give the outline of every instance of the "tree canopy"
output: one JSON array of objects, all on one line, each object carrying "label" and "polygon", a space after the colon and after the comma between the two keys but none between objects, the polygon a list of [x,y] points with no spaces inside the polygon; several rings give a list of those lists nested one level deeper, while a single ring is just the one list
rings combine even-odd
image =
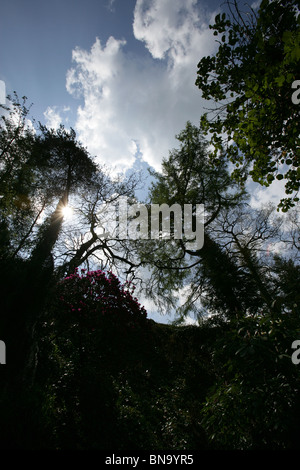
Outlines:
[{"label": "tree canopy", "polygon": [[211,142],[214,147],[213,158],[217,161],[220,155],[225,155],[235,166],[232,177],[243,183],[249,175],[256,182],[269,187],[275,179],[284,180],[286,197],[281,200],[279,207],[285,212],[298,201],[300,175],[299,170],[299,107],[292,98],[300,67],[299,0],[289,0],[282,2],[275,0],[263,0],[257,12],[249,7],[238,5],[237,0],[227,3],[229,12],[216,15],[214,24],[210,27],[218,38],[219,48],[215,55],[202,58],[199,63],[196,83],[205,99],[215,103],[215,109],[201,117],[203,129],[211,134]]},{"label": "tree canopy", "polygon": [[[204,245],[199,249],[190,249],[184,236],[178,240],[153,240],[140,243],[140,254],[144,264],[150,266],[151,274],[148,284],[148,293],[155,300],[177,309],[184,317],[189,312],[194,312],[199,316],[209,313],[218,313],[228,318],[272,312],[277,308],[279,294],[274,287],[274,274],[272,264],[272,257],[265,256],[269,245],[278,242],[283,235],[282,218],[275,218],[273,206],[255,210],[248,204],[248,196],[230,176],[226,159],[219,159],[218,165],[211,161],[208,149],[208,143],[204,139],[202,130],[188,122],[185,129],[177,136],[179,148],[173,149],[163,161],[161,174],[157,174],[150,192],[150,200],[152,204],[166,203],[170,206],[178,200],[183,208],[185,204],[193,204],[195,217],[195,205],[204,203]],[[179,291],[184,302],[179,309],[177,303]],[[290,244],[294,236],[290,233]],[[281,299],[280,303],[285,304],[285,300]]]}]

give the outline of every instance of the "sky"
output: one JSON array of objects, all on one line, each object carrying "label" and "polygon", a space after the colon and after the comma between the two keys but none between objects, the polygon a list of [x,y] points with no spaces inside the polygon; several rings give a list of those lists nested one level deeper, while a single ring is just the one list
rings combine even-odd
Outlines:
[{"label": "sky", "polygon": [[132,165],[138,145],[145,161],[158,170],[161,160],[176,143],[174,136],[183,129],[187,120],[198,123],[202,105],[201,94],[195,85],[197,64],[202,56],[212,53],[216,46],[208,26],[219,7],[219,1],[175,0],[51,0],[2,0],[0,23],[0,79],[6,83],[7,94],[17,90],[19,96],[27,96],[29,102],[34,104],[32,111],[35,118],[55,128],[60,122],[75,129],[79,139],[88,149],[92,155],[96,155],[104,162],[125,169]]},{"label": "sky", "polygon": [[[209,27],[217,13],[224,10],[223,0],[12,0],[0,0],[0,80],[5,83],[6,94],[18,93],[19,97],[26,96],[33,105],[31,111],[34,118],[50,127],[58,127],[60,123],[75,129],[79,141],[102,163],[119,171],[133,170],[139,161],[159,171],[163,157],[168,157],[169,151],[177,145],[175,136],[183,129],[188,120],[197,126],[208,103],[202,100],[200,91],[195,85],[198,63],[202,57],[216,53],[218,45]],[[257,185],[252,185],[252,203],[255,207],[269,199],[277,204],[282,196],[282,182],[277,183],[266,190]]]},{"label": "sky", "polygon": [[[15,90],[20,97],[26,96],[33,105],[31,110],[34,118],[50,127],[58,127],[60,123],[75,129],[79,141],[101,162],[119,171],[135,168],[137,158],[159,171],[162,161],[177,144],[176,136],[184,127],[188,120],[198,126],[202,114],[209,105],[201,96],[201,92],[195,85],[197,74],[197,65],[201,58],[217,51],[216,39],[209,27],[217,13],[224,10],[224,0],[12,0],[1,0],[0,11],[0,80],[5,83],[6,93],[11,95]],[[258,205],[268,197],[278,204],[282,191],[283,183],[264,192],[260,186],[252,186],[253,204]]]}]

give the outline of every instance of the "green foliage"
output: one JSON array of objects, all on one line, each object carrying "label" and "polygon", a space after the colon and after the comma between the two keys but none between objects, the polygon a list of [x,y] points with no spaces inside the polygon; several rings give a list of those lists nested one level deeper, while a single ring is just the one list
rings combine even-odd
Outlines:
[{"label": "green foliage", "polygon": [[291,360],[291,345],[295,337],[299,337],[299,312],[296,316],[282,315],[276,318],[266,315],[256,319],[250,318],[240,319],[237,323],[233,322],[230,327],[215,345],[215,349],[212,362],[218,375],[218,379],[208,394],[206,403],[202,411],[202,424],[208,433],[211,444],[214,448],[247,450],[252,449],[281,449],[298,447],[299,433],[297,424],[300,403],[299,398],[300,377],[297,369]]},{"label": "green foliage", "polygon": [[[48,429],[51,445],[59,449],[166,450],[229,450],[280,449],[299,448],[298,422],[300,410],[299,393],[300,381],[298,368],[291,360],[291,344],[299,334],[299,312],[275,316],[263,315],[224,322],[218,316],[205,321],[199,326],[176,326],[160,325],[145,319],[143,314],[124,316],[124,323],[120,312],[118,324],[112,319],[117,313],[113,303],[107,308],[106,315],[102,316],[102,300],[95,310],[95,299],[87,301],[90,295],[84,297],[88,305],[87,310],[72,309],[69,300],[80,302],[82,295],[77,296],[64,289],[68,299],[67,303],[60,298],[61,292],[57,292],[54,305],[62,304],[66,307],[47,311],[53,314],[44,333],[44,342],[50,337],[51,343],[44,350],[47,374],[43,373],[45,362],[38,372],[39,381],[46,378]],[[65,285],[75,283],[75,292],[85,292],[94,274],[82,277],[74,276]],[[103,272],[99,285],[104,286],[103,297],[111,289]],[[119,297],[118,287],[113,298]],[[131,306],[136,309],[134,301]]]},{"label": "green foliage", "polygon": [[[210,160],[207,148],[207,143],[203,137],[201,129],[188,122],[185,129],[178,135],[179,148],[173,150],[163,162],[161,174],[157,174],[150,193],[150,203],[161,204],[165,202],[170,206],[178,201],[182,208],[186,204],[204,204],[205,211],[204,224],[204,243],[201,249],[189,249],[184,234],[181,240],[153,240],[139,245],[142,262],[151,268],[151,275],[147,292],[157,303],[165,301],[167,308],[175,307],[178,315],[183,317],[192,311],[198,316],[208,313],[219,313],[230,319],[237,316],[255,315],[260,311],[272,311],[277,294],[273,282],[274,277],[270,265],[271,257],[263,262],[268,266],[262,266],[261,258],[268,241],[279,237],[280,225],[279,221],[272,220],[273,208],[254,210],[247,203],[247,194],[230,178],[225,159],[220,157],[217,162]],[[179,309],[176,305],[176,295],[178,291],[182,292],[183,301]]]},{"label": "green foliage", "polygon": [[[9,97],[9,108],[5,109],[1,117],[0,136],[0,154],[1,158],[0,179],[1,187],[0,210],[1,217],[0,232],[0,249],[1,261],[14,259],[18,257],[26,258],[36,249],[38,244],[44,242],[45,257],[50,255],[58,237],[61,228],[63,217],[61,212],[56,213],[53,221],[54,210],[53,205],[59,201],[66,206],[70,195],[83,188],[93,184],[97,168],[85,149],[77,142],[75,133],[72,129],[68,132],[62,126],[57,130],[48,130],[44,125],[34,126],[29,117],[30,108],[26,107],[26,97],[21,104],[16,94],[13,98]],[[39,258],[40,267],[43,261],[40,249]],[[44,216],[44,220],[42,227],[40,221]]]},{"label": "green foliage", "polygon": [[[47,321],[44,326],[51,340],[50,345],[47,341],[49,358],[43,357],[52,372],[51,377],[47,382],[49,405],[52,410],[52,417],[55,421],[54,441],[58,447],[73,448],[102,448],[111,447],[110,439],[114,439],[110,430],[115,420],[114,416],[116,395],[114,391],[113,376],[128,363],[133,363],[133,367],[137,366],[140,354],[136,350],[136,356],[131,356],[130,341],[138,340],[138,347],[141,348],[144,335],[142,328],[146,319],[146,313],[126,286],[122,286],[117,278],[111,272],[107,275],[102,271],[88,272],[81,275],[77,271],[58,284],[48,307]],[[44,375],[41,368],[37,373]]]},{"label": "green foliage", "polygon": [[[110,273],[78,271],[54,287],[38,327],[39,347],[34,384],[26,394],[15,389],[6,398],[2,395],[1,419],[5,425],[2,429],[2,447],[7,448],[82,450],[100,449],[117,451],[128,450],[238,450],[299,448],[299,432],[298,425],[300,409],[299,394],[300,383],[298,366],[291,362],[291,344],[299,335],[299,309],[276,315],[264,314],[225,321],[218,315],[203,321],[201,326],[181,326],[161,325],[147,319],[145,311],[133,296],[133,291]],[[281,263],[281,279],[277,284],[282,292],[289,290],[295,270],[290,263]]]},{"label": "green foliage", "polygon": [[0,138],[0,154],[1,160],[0,179],[1,187],[0,210],[1,217],[0,232],[0,255],[3,259],[14,252],[18,242],[14,240],[20,241],[30,229],[34,215],[35,209],[32,199],[32,189],[33,183],[31,155],[34,142],[34,136],[31,128],[27,126],[27,117],[29,113],[29,109],[26,105],[26,99],[24,98],[21,104],[16,95],[11,100],[11,107],[8,109],[5,108],[4,113],[1,117]]},{"label": "green foliage", "polygon": [[[254,182],[269,186],[275,178],[285,180],[285,190],[288,197],[282,199],[279,206],[285,212],[297,202],[296,194],[299,189],[299,107],[292,102],[292,84],[298,77],[300,56],[299,39],[299,24],[300,18],[297,14],[297,0],[290,0],[283,2],[263,0],[260,6],[257,18],[253,10],[243,12],[236,3],[228,4],[231,15],[217,15],[213,29],[215,35],[221,37],[218,51],[215,56],[204,57],[198,64],[198,76],[195,84],[201,89],[203,98],[221,103],[214,118],[210,120],[207,113],[202,116],[201,121],[204,129],[212,135],[211,142],[214,146],[214,159],[221,153],[225,154],[236,167],[232,177],[243,183],[249,174]],[[223,143],[220,137],[224,132],[226,137]]]},{"label": "green foliage", "polygon": [[156,181],[152,185],[150,196],[151,202],[161,204],[165,202],[169,205],[175,203],[182,204],[204,204],[207,212],[207,219],[214,217],[216,212],[220,209],[220,202],[222,199],[222,206],[233,205],[238,199],[242,197],[242,193],[231,180],[228,171],[225,159],[220,158],[216,165],[209,158],[208,143],[204,137],[202,128],[193,125],[188,121],[185,127],[176,137],[179,144],[179,148],[173,149],[169,154],[168,158],[164,158],[162,164],[162,174],[155,173]]},{"label": "green foliage", "polygon": [[[161,329],[146,318],[146,313],[126,287],[121,285],[115,276],[98,271],[81,275],[77,272],[58,284],[47,310],[47,321],[44,325],[42,355],[39,359],[40,365],[37,372],[38,382],[44,384],[46,391],[47,426],[51,432],[50,445],[61,449],[166,449],[205,447],[205,437],[199,424],[199,409],[195,402],[199,396],[203,397],[203,390],[199,389],[199,378],[205,387],[209,380],[209,374],[200,360],[203,355],[196,330],[194,336],[184,329],[178,331],[166,326]],[[192,346],[199,350],[200,356],[195,358]],[[184,374],[181,366],[186,363]]]},{"label": "green foliage", "polygon": [[36,322],[40,315],[52,281],[54,266],[53,253],[62,229],[63,217],[61,209],[68,201],[69,196],[94,181],[97,168],[86,151],[76,140],[76,136],[74,130],[66,131],[62,126],[56,131],[50,131],[41,125],[37,126],[29,118],[29,109],[26,105],[26,98],[20,103],[16,94],[8,99],[9,107],[4,107],[0,129],[0,154],[1,158],[0,173],[1,190],[0,205],[0,263],[2,296],[0,326],[2,335],[7,338],[11,366],[6,380],[12,388],[26,388],[32,380],[37,344],[37,339],[34,334]]},{"label": "green foliage", "polygon": [[[139,264],[151,268],[150,295],[173,306],[180,288],[188,292],[186,304],[178,312],[182,317],[191,310],[201,319],[201,326],[181,326],[161,325],[147,319],[146,311],[134,296],[130,285],[124,285],[110,272],[77,270],[63,279],[61,273],[69,272],[98,250],[113,257],[112,248],[98,239],[95,229],[99,221],[96,208],[106,200],[132,191],[123,182],[114,186],[97,168],[85,150],[76,141],[74,131],[67,132],[62,126],[56,132],[40,126],[37,135],[27,125],[28,109],[15,99],[12,114],[3,117],[0,135],[2,197],[0,203],[1,302],[0,330],[9,351],[9,366],[0,369],[3,386],[0,394],[1,444],[3,448],[50,449],[161,450],[244,449],[278,449],[299,448],[299,370],[291,360],[291,344],[299,335],[299,266],[287,257],[263,257],[265,242],[279,240],[277,223],[270,223],[270,211],[251,212],[245,203],[245,194],[230,178],[223,153],[210,158],[202,131],[189,123],[178,136],[179,145],[163,163],[163,173],[158,175],[151,192],[151,203],[205,204],[205,243],[201,249],[187,249],[186,240],[152,240],[138,244]],[[62,227],[62,208],[71,193],[83,200],[81,214],[89,223],[89,238],[78,246],[54,276],[53,255]],[[298,60],[293,34],[284,34],[285,50],[291,61]],[[290,243],[295,250],[298,245],[297,222],[295,217]],[[233,46],[239,38],[240,29],[230,29],[228,42]],[[230,26],[224,15],[216,20],[218,30]],[[212,89],[222,99],[222,91],[216,83]],[[37,221],[46,209],[44,224]],[[210,319],[203,318],[203,312],[212,314]],[[226,61],[227,48],[221,60]],[[226,45],[226,34],[221,41]]]},{"label": "green foliage", "polygon": [[[237,266],[232,261],[213,238],[213,228],[221,214],[225,214],[241,203],[246,196],[231,179],[224,159],[220,159],[216,165],[210,160],[206,142],[202,134],[202,130],[188,122],[185,128],[177,137],[180,147],[171,151],[168,158],[163,159],[161,174],[155,174],[156,180],[152,185],[150,193],[150,201],[153,205],[166,203],[169,207],[176,203],[184,209],[184,204],[192,204],[194,213],[196,204],[204,204],[205,210],[204,231],[204,246],[200,249],[188,249],[188,241],[185,232],[181,240],[152,240],[145,243],[140,243],[140,253],[142,262],[151,267],[151,278],[149,282],[147,292],[153,299],[166,304],[168,308],[176,306],[176,293],[187,286],[189,294],[187,301],[182,310],[184,314],[192,309],[199,310],[199,305],[195,306],[203,291],[209,292],[207,296],[211,301],[210,306],[222,310],[228,314],[235,314],[242,308],[238,300],[238,288],[243,289]],[[183,219],[183,233],[185,228]],[[221,264],[223,269],[218,269]]]}]

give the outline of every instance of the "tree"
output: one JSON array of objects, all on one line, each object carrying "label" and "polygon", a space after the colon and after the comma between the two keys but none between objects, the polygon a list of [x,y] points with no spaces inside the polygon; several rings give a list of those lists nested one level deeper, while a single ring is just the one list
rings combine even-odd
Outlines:
[{"label": "tree", "polygon": [[[174,205],[176,201],[184,208],[184,204],[204,204],[204,245],[199,249],[190,249],[186,238],[166,240],[151,240],[146,243],[140,243],[140,254],[143,265],[150,266],[151,274],[147,288],[148,295],[171,308],[177,308],[178,293],[185,301],[176,312],[184,316],[191,310],[198,316],[203,313],[219,314],[228,319],[243,316],[255,316],[263,315],[267,312],[277,314],[283,306],[281,297],[274,284],[275,278],[272,252],[268,252],[268,246],[281,242],[283,219],[274,217],[274,208],[270,206],[256,211],[247,203],[247,196],[230,177],[225,159],[219,161],[217,166],[210,160],[206,144],[200,129],[188,123],[185,130],[177,136],[181,146],[170,153],[169,158],[164,160],[162,174],[156,174],[157,181],[153,185],[150,194],[150,203]],[[297,234],[293,232],[292,237],[296,240]]]},{"label": "tree", "polygon": [[[299,334],[300,299],[297,287],[300,280],[300,270],[291,252],[271,255],[267,246],[278,243],[284,223],[280,224],[270,219],[271,208],[256,213],[256,218],[251,218],[251,229],[240,234],[242,223],[231,222],[227,227],[233,235],[232,240],[234,245],[237,237],[244,248],[249,249],[250,264],[238,245],[236,251],[230,243],[229,249],[233,256],[239,256],[258,286],[262,296],[271,295],[272,304],[269,308],[268,298],[255,315],[232,319],[215,342],[211,366],[216,372],[216,381],[208,394],[202,412],[202,423],[214,448],[227,449],[278,449],[299,447],[299,432],[298,428],[299,412],[299,374],[291,359],[291,346]],[[265,283],[262,290],[260,282]]]},{"label": "tree", "polygon": [[32,199],[33,188],[31,173],[32,167],[30,161],[32,148],[34,143],[34,135],[32,127],[28,126],[27,117],[30,109],[26,105],[26,99],[25,96],[21,104],[16,94],[14,98],[10,98],[10,107],[0,106],[4,109],[4,113],[1,117],[0,150],[1,165],[0,170],[1,195],[0,202],[1,223],[0,228],[0,252],[2,261],[9,257],[14,257],[22,248],[30,235],[34,218],[39,216],[44,207],[44,201],[34,207]]},{"label": "tree", "polygon": [[117,223],[117,204],[126,197],[129,202],[134,200],[134,191],[139,179],[133,174],[125,179],[119,175],[112,178],[104,167],[100,172],[99,170],[92,186],[80,191],[72,203],[74,214],[73,220],[69,223],[64,233],[65,241],[61,240],[60,245],[56,253],[56,272],[59,277],[73,273],[78,266],[85,265],[89,270],[89,266],[99,266],[103,269],[113,270],[124,277],[124,270],[137,267],[130,254],[130,241],[119,239],[115,226],[111,231],[113,223]]},{"label": "tree", "polygon": [[[42,268],[45,263],[51,263],[53,249],[58,239],[62,227],[64,216],[63,210],[68,204],[70,196],[80,189],[92,186],[95,179],[98,168],[87,152],[76,140],[76,133],[71,129],[69,133],[61,126],[57,131],[49,130],[45,127],[41,127],[42,134],[37,137],[33,151],[33,155],[37,156],[36,160],[43,162],[37,168],[43,170],[38,173],[40,173],[39,184],[51,188],[51,192],[59,199],[55,209],[42,225],[38,233],[38,240],[31,254],[29,263],[31,272],[37,272],[37,268]],[[53,266],[50,275],[55,267]]]},{"label": "tree", "polygon": [[[2,261],[16,259],[16,257],[27,257],[34,247],[36,255],[38,250],[35,240],[40,239],[38,245],[45,241],[45,228],[49,223],[51,212],[53,220],[50,225],[53,237],[43,256],[49,256],[58,236],[63,219],[62,208],[67,205],[70,194],[83,187],[92,184],[92,179],[96,173],[97,167],[87,152],[76,140],[76,134],[72,129],[68,132],[61,126],[57,131],[49,130],[40,124],[37,129],[28,125],[28,117],[29,110],[26,106],[26,98],[21,105],[16,95],[10,102],[9,114],[2,116],[2,123],[0,136],[1,148],[1,200],[2,238],[9,240],[9,244],[2,244]],[[39,219],[46,219],[38,235],[37,228],[41,225]],[[57,209],[53,212],[53,206],[56,202]],[[41,266],[44,261],[40,258]],[[41,247],[39,255],[41,258]]]},{"label": "tree", "polygon": [[[66,273],[72,273],[76,267],[98,255],[98,265],[105,266],[108,259],[113,270],[118,263],[130,263],[126,258],[122,244],[115,240],[105,240],[101,238],[99,208],[125,195],[131,198],[138,178],[111,178],[77,140],[74,130],[67,130],[62,126],[55,130],[36,123],[29,118],[29,108],[24,97],[21,103],[15,93],[14,98],[8,97],[9,106],[4,107],[0,130],[0,180],[1,184],[0,211],[0,268],[1,302],[0,331],[8,352],[10,366],[1,370],[1,379],[5,385],[1,391],[0,398],[2,408],[11,410],[10,403],[14,404],[13,412],[3,413],[3,427],[13,434],[13,440],[19,435],[14,430],[31,405],[32,400],[42,407],[39,386],[35,380],[40,348],[43,349],[41,327],[47,319],[45,306],[51,297],[55,285]],[[74,221],[69,225],[64,216],[64,208],[71,203],[75,207]],[[77,230],[77,240],[71,232],[74,226]]]},{"label": "tree", "polygon": [[[0,247],[1,286],[3,293],[1,297],[1,316],[0,323],[2,335],[7,338],[7,347],[11,352],[11,362],[16,368],[12,375],[14,381],[24,380],[24,368],[33,366],[38,339],[34,337],[36,324],[40,319],[50,288],[66,271],[71,272],[98,251],[102,251],[103,260],[108,254],[111,262],[127,261],[119,245],[111,246],[110,241],[101,242],[101,236],[97,229],[98,220],[96,208],[109,200],[120,198],[120,192],[132,195],[135,181],[133,176],[129,181],[113,181],[100,167],[77,140],[74,130],[67,131],[62,125],[57,130],[49,129],[41,125],[33,125],[29,118],[29,109],[26,105],[26,98],[21,104],[15,94],[14,98],[9,98],[9,107],[5,108],[0,131],[0,151],[1,159],[0,174],[1,188],[0,209],[1,218]],[[71,234],[66,235],[66,223],[63,210],[71,200],[80,208],[85,224],[79,225],[80,235],[76,248],[70,249]],[[84,214],[84,203],[94,200],[94,206]]]},{"label": "tree", "polygon": [[299,372],[291,360],[291,344],[299,333],[299,314],[270,316],[267,314],[260,318],[241,318],[231,323],[229,328],[223,328],[213,347],[211,367],[216,372],[216,381],[209,391],[204,406],[201,411],[202,417],[201,423],[206,431],[213,449],[240,450],[266,449],[270,450],[299,449],[299,430],[298,426],[299,414]]},{"label": "tree", "polygon": [[215,35],[220,37],[218,52],[213,56],[203,57],[199,63],[196,84],[200,89],[204,98],[216,102],[216,108],[210,119],[207,112],[200,118],[205,131],[211,133],[211,142],[214,147],[213,158],[218,160],[218,154],[225,155],[236,167],[232,174],[236,180],[244,182],[249,174],[254,182],[268,186],[275,180],[285,180],[285,191],[287,196],[280,201],[279,207],[285,212],[297,202],[300,178],[299,167],[299,107],[292,101],[293,87],[298,75],[300,61],[299,0],[289,0],[282,2],[275,0],[262,0],[257,14],[252,8],[242,12],[236,0],[227,3],[230,13],[218,14],[212,27]]},{"label": "tree", "polygon": [[[272,255],[268,252],[268,248],[271,244],[279,241],[283,219],[274,217],[274,207],[270,204],[265,207],[256,210],[252,208],[247,204],[244,204],[223,215],[214,228],[214,235],[217,241],[221,246],[225,246],[226,253],[238,265],[244,276],[249,278],[256,287],[256,291],[252,292],[251,297],[247,295],[249,304],[247,309],[247,313],[259,313],[261,306],[266,307],[269,312],[273,312],[276,304],[275,300],[278,294],[272,286]],[[263,302],[259,302],[258,295]]]},{"label": "tree", "polygon": [[[116,436],[116,405],[119,391],[114,390],[114,383],[124,369],[138,367],[141,358],[136,352],[136,348],[143,350],[148,334],[145,310],[133,295],[134,289],[130,284],[122,285],[115,275],[100,270],[87,272],[83,269],[77,270],[62,280],[52,290],[52,296],[48,298],[46,321],[43,334],[47,349],[41,352],[41,361],[37,373],[42,377],[49,394],[52,398],[50,403],[51,411],[56,418],[55,423],[56,433],[51,429],[55,447],[64,448],[106,449],[112,445],[120,445]],[[48,363],[48,375],[44,371],[44,362]]]},{"label": "tree", "polygon": [[[13,98],[8,97],[10,104],[3,115],[0,135],[1,165],[0,170],[1,192],[0,204],[1,218],[1,262],[3,267],[21,261],[26,261],[27,266],[40,273],[43,263],[52,265],[51,271],[56,270],[59,275],[74,271],[74,268],[101,252],[103,265],[108,257],[113,265],[114,255],[116,260],[126,262],[126,257],[121,255],[122,247],[113,237],[114,246],[101,236],[101,228],[103,224],[103,213],[106,206],[117,202],[120,197],[132,198],[139,179],[133,175],[125,179],[122,175],[112,178],[106,168],[99,166],[77,140],[73,128],[68,131],[61,125],[57,130],[47,128],[40,124],[34,127],[29,118],[29,109],[26,105],[26,97],[21,104],[16,94]],[[65,220],[64,209],[71,201],[74,211],[74,217],[72,222]]]},{"label": "tree", "polygon": [[162,169],[162,174],[156,174],[157,182],[153,184],[150,194],[150,200],[152,204],[159,204],[166,203],[170,206],[178,202],[183,208],[185,204],[190,204],[195,208],[196,204],[204,204],[205,215],[204,226],[204,244],[202,248],[191,249],[185,236],[178,240],[152,240],[146,244],[141,242],[140,254],[142,261],[150,266],[152,270],[147,292],[154,299],[161,301],[165,300],[169,307],[174,307],[176,303],[176,294],[180,291],[188,290],[187,300],[181,311],[185,313],[191,309],[199,312],[199,298],[204,305],[205,299],[209,299],[209,308],[213,308],[228,315],[237,315],[243,311],[242,294],[249,287],[247,282],[242,278],[238,267],[217,242],[213,234],[213,228],[223,213],[226,213],[242,202],[245,195],[230,178],[225,160],[220,160],[218,165],[213,165],[208,156],[207,145],[200,129],[188,122],[185,129],[177,137],[181,147],[170,152],[169,158],[163,160]]}]

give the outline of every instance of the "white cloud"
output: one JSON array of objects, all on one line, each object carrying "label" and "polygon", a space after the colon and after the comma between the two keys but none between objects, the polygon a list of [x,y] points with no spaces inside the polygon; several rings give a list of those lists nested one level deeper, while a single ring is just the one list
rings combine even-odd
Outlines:
[{"label": "white cloud", "polygon": [[[175,66],[181,63],[189,63],[195,52],[199,53],[199,46],[201,50],[201,39],[203,39],[203,32],[207,32],[207,24],[200,17],[200,12],[197,6],[197,0],[169,0],[137,0],[134,15],[133,29],[135,37],[139,40],[144,41],[147,47],[154,58],[161,59],[167,57]],[[198,56],[195,61],[199,60]]]},{"label": "white cloud", "polygon": [[68,92],[83,99],[83,104],[78,107],[75,129],[79,139],[88,149],[92,155],[97,155],[105,163],[117,167],[120,171],[129,168],[134,160],[134,148],[132,141],[137,142],[145,160],[159,170],[162,158],[176,145],[175,135],[183,129],[187,120],[198,124],[203,107],[200,90],[195,87],[197,64],[202,56],[212,53],[215,43],[207,22],[200,20],[200,13],[196,8],[196,0],[188,0],[184,2],[177,0],[137,0],[134,15],[133,29],[137,40],[144,41],[151,55],[141,57],[128,52],[126,48],[126,41],[110,37],[105,45],[97,38],[90,51],[77,48],[73,51],[74,67],[68,71],[66,84]]},{"label": "white cloud", "polygon": [[46,124],[48,128],[50,128],[57,129],[62,121],[60,114],[57,112],[55,107],[51,107],[49,106],[44,113],[44,116],[46,120]]},{"label": "white cloud", "polygon": [[269,187],[265,187],[260,185],[256,183],[249,183],[248,187],[248,191],[251,196],[250,204],[254,209],[258,209],[267,204],[268,203],[272,203],[277,206],[282,198],[287,197],[285,193],[285,180],[274,180]]},{"label": "white cloud", "polygon": [[70,111],[70,108],[66,106],[60,108],[56,106],[51,107],[49,105],[44,113],[43,112],[46,121],[46,125],[48,128],[57,129],[59,128],[60,124],[67,123],[69,119],[65,116],[62,115]]}]

